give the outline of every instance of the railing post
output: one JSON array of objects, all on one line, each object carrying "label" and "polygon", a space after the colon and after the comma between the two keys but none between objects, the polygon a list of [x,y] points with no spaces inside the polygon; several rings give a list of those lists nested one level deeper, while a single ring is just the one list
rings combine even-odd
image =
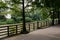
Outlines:
[{"label": "railing post", "polygon": [[39,29],[39,22],[37,20],[37,29]]},{"label": "railing post", "polygon": [[57,20],[57,25],[58,23],[58,18]]},{"label": "railing post", "polygon": [[9,36],[9,26],[7,26],[8,38]]},{"label": "railing post", "polygon": [[47,26],[49,26],[49,20],[48,19],[47,23],[48,21]]},{"label": "railing post", "polygon": [[50,23],[50,19],[49,22],[49,27],[51,24]]},{"label": "railing post", "polygon": [[45,27],[45,22],[43,22],[43,26]]},{"label": "railing post", "polygon": [[29,24],[29,33],[30,31],[30,22]]},{"label": "railing post", "polygon": [[33,30],[35,30],[35,23],[33,23]]},{"label": "railing post", "polygon": [[18,25],[16,25],[16,34],[18,34]]},{"label": "railing post", "polygon": [[47,25],[47,20],[46,22],[46,27]]},{"label": "railing post", "polygon": [[56,20],[56,25],[57,23],[57,18]]},{"label": "railing post", "polygon": [[42,26],[42,21],[41,23],[41,28]]}]

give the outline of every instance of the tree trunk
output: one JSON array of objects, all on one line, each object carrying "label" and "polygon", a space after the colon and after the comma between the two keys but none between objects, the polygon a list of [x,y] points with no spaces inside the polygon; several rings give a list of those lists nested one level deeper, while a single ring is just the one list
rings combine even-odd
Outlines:
[{"label": "tree trunk", "polygon": [[54,15],[55,9],[53,9],[53,13],[52,17],[53,15],[52,20],[52,25],[54,25]]},{"label": "tree trunk", "polygon": [[25,22],[26,24],[25,19],[25,13],[24,4],[24,0],[22,0],[23,2],[23,10],[22,14],[23,18],[23,30],[20,32],[23,34],[27,34],[28,32],[26,29],[26,27]]}]

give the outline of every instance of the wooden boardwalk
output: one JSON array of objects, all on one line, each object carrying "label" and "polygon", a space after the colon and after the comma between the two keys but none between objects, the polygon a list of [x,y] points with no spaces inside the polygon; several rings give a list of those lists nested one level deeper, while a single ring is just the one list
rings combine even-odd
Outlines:
[{"label": "wooden boardwalk", "polygon": [[60,25],[55,25],[57,26],[52,26],[48,28],[44,29],[40,29],[29,33],[30,34],[25,34],[12,37],[3,39],[1,40],[60,40]]}]

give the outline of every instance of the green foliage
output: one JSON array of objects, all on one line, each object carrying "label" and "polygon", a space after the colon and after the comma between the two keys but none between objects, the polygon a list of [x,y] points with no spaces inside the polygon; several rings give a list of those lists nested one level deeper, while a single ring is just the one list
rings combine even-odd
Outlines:
[{"label": "green foliage", "polygon": [[19,4],[20,2],[20,0],[12,0],[10,1],[16,4]]},{"label": "green foliage", "polygon": [[12,19],[7,19],[6,22],[8,24],[14,24],[16,22]]},{"label": "green foliage", "polygon": [[5,22],[1,22],[0,20],[0,25],[4,25],[8,23]]},{"label": "green foliage", "polygon": [[7,6],[6,3],[0,2],[0,8],[5,8]]},{"label": "green foliage", "polygon": [[40,20],[41,16],[40,18],[40,14],[34,14],[32,17],[32,19],[38,21],[36,20]]},{"label": "green foliage", "polygon": [[31,13],[26,13],[25,17],[26,16],[32,18],[32,20],[36,21],[39,20],[43,20],[48,18],[49,16],[49,9],[45,7],[41,8],[38,8],[33,11],[29,12]]},{"label": "green foliage", "polygon": [[26,22],[32,22],[33,21],[32,18],[27,17],[25,18]]},{"label": "green foliage", "polygon": [[42,8],[40,12],[42,20],[43,19],[47,19],[49,17],[49,13],[48,9],[44,8]]},{"label": "green foliage", "polygon": [[19,23],[22,21],[22,17],[16,17],[16,22]]},{"label": "green foliage", "polygon": [[40,0],[35,0],[35,2],[32,2],[33,7],[35,5],[37,6],[35,7],[40,7],[41,5],[40,6],[41,2],[38,1]]},{"label": "green foliage", "polygon": [[22,21],[22,17],[20,16],[12,16],[12,19],[17,23],[21,22]]},{"label": "green foliage", "polygon": [[41,0],[46,2],[44,2],[46,7],[51,7],[55,8],[56,7],[60,8],[60,0]]},{"label": "green foliage", "polygon": [[[6,15],[7,13],[10,13],[12,15],[12,19],[8,19],[3,22],[6,22],[6,24],[20,23],[23,19],[22,19],[22,7],[20,7],[22,5],[22,2],[21,2],[22,0],[11,0],[4,3],[3,2],[0,2],[0,7],[3,9],[5,8],[6,10],[2,12],[1,12],[1,14]],[[47,19],[48,16],[48,11],[46,10],[46,8],[43,8],[41,7],[41,2],[39,2],[39,0],[35,0],[35,2],[28,2],[32,0],[27,0],[28,3],[27,3],[27,6],[25,8],[26,11],[28,9],[28,12],[25,11],[25,13],[26,15],[25,15],[26,19],[25,18],[26,22],[32,22],[34,20],[34,21],[42,20],[42,19]],[[31,6],[32,7],[32,9],[28,9],[29,6]],[[7,9],[10,9],[10,11],[7,12]],[[31,5],[28,5],[29,3],[31,3]],[[8,5],[10,6],[8,7]],[[3,8],[3,7],[5,7]],[[27,9],[26,8],[27,8]]]}]

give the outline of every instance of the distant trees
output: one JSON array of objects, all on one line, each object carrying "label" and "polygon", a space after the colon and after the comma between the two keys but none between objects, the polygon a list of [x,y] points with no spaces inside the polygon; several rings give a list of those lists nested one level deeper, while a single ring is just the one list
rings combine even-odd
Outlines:
[{"label": "distant trees", "polygon": [[[57,18],[59,19],[57,20],[60,21],[60,19],[59,14],[60,16],[59,12],[60,6],[60,1],[59,3],[60,0],[45,0],[45,6],[53,9],[50,11],[53,11],[52,16],[51,16],[53,20],[52,21],[54,25],[54,19]],[[54,16],[55,16],[55,17],[54,18]],[[59,23],[60,23],[60,22],[59,22]]]}]

